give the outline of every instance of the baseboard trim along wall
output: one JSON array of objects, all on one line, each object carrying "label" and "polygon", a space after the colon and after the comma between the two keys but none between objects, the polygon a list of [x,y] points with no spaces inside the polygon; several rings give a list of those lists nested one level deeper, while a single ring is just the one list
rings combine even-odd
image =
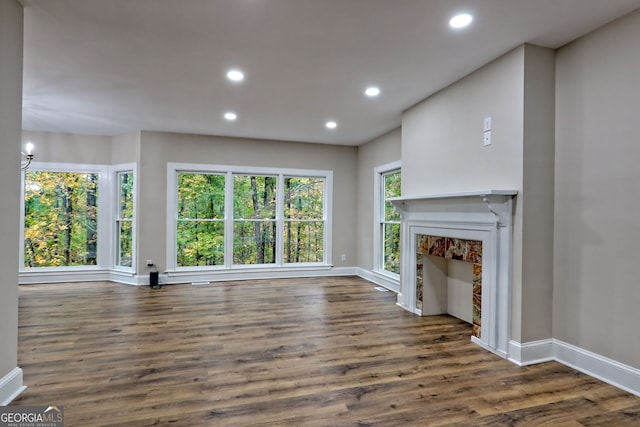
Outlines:
[{"label": "baseboard trim along wall", "polygon": [[357,276],[381,286],[387,289],[396,293],[400,292],[400,286],[399,281],[385,276],[372,271],[361,268],[357,268]]},{"label": "baseboard trim along wall", "polygon": [[556,339],[549,339],[534,342],[520,343],[513,341],[509,342],[509,360],[520,366],[524,366],[553,360],[591,376],[640,397],[640,369],[623,364],[614,360]]},{"label": "baseboard trim along wall", "polygon": [[14,400],[28,388],[23,385],[23,372],[21,368],[17,367],[0,379],[0,406],[6,406]]},{"label": "baseboard trim along wall", "polygon": [[[159,284],[173,284],[245,280],[314,277],[341,276],[357,276],[358,267],[343,267],[321,266],[322,267],[282,268],[263,268],[229,269],[214,271],[164,272],[159,275]],[[20,272],[19,277],[19,284],[59,283],[74,282],[109,281],[128,285],[141,286],[149,284],[149,273],[138,275],[132,273],[115,270],[99,270],[81,271],[41,272]]]},{"label": "baseboard trim along wall", "polygon": [[[211,282],[251,280],[316,277],[345,276],[356,276],[357,267],[329,267],[309,268],[292,268],[252,269],[222,270],[215,272],[208,271],[196,272],[175,272],[163,273],[159,275],[159,284],[163,285],[191,283],[199,284]],[[149,284],[149,274],[135,276],[131,282],[119,281],[121,283],[141,286]]]}]

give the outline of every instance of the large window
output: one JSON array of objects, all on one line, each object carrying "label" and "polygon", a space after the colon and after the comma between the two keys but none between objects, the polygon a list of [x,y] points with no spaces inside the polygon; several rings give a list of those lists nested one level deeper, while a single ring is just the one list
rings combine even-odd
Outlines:
[{"label": "large window", "polygon": [[170,164],[168,174],[173,183],[169,183],[168,205],[169,211],[168,268],[183,269],[202,267],[228,268],[257,265],[265,267],[328,263],[328,242],[330,195],[332,173],[328,171],[254,169]]},{"label": "large window", "polygon": [[24,182],[24,241],[23,264],[25,268],[42,267],[51,267],[90,266],[97,265],[98,241],[98,200],[99,196],[98,185],[99,177],[98,173],[45,171],[32,170],[25,173]]},{"label": "large window", "polygon": [[401,174],[399,161],[379,167],[375,171],[375,227],[374,235],[375,249],[374,270],[397,278],[400,272],[400,216],[389,201],[390,198],[401,196]]}]

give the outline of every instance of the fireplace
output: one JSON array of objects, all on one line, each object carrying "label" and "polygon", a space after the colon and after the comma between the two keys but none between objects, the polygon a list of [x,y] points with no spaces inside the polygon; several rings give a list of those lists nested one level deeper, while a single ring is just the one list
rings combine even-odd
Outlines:
[{"label": "fireplace", "polygon": [[468,192],[424,195],[394,198],[390,200],[401,215],[401,253],[400,292],[398,296],[398,304],[405,309],[419,315],[447,314],[446,265],[448,259],[471,263],[473,271],[473,288],[471,302],[473,330],[471,341],[503,357],[507,357],[511,321],[510,316],[512,244],[513,224],[513,201],[517,191],[483,190]]}]

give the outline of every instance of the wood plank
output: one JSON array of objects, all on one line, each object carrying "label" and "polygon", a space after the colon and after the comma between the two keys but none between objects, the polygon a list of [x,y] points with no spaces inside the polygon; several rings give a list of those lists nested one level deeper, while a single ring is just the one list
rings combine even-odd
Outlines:
[{"label": "wood plank", "polygon": [[28,389],[13,405],[65,405],[66,425],[117,426],[180,425],[253,426],[361,426],[566,425],[624,425],[638,421],[639,398],[554,362],[521,368],[471,343],[471,325],[449,316],[417,317],[395,306],[395,294],[376,291],[371,283],[352,277],[217,282],[207,286],[174,285],[155,290],[104,282],[20,286],[19,327],[19,359]]}]

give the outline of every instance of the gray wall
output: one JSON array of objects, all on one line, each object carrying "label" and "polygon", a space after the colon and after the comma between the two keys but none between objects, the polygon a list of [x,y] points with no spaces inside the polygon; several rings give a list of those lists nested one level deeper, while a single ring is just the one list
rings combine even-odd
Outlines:
[{"label": "gray wall", "polygon": [[22,56],[23,8],[16,0],[0,0],[0,183],[0,197],[2,201],[0,205],[0,233],[3,243],[0,247],[0,270],[2,274],[0,285],[0,380],[17,366],[18,296],[18,257],[17,244],[19,237],[20,175],[19,164],[21,147],[20,143],[22,114]]},{"label": "gray wall", "polygon": [[379,166],[400,160],[401,152],[401,130],[399,128],[358,147],[358,185],[357,190],[358,220],[357,224],[358,242],[358,254],[357,265],[361,268],[371,271],[373,267],[373,239],[374,189],[374,169]]},{"label": "gray wall", "polygon": [[140,136],[141,132],[138,131],[116,136],[112,137],[111,150],[111,164],[115,165],[118,164],[133,163],[138,161],[140,150]]},{"label": "gray wall", "polygon": [[517,323],[520,327],[521,342],[529,342],[552,337],[553,271],[554,171],[555,124],[555,50],[525,44],[524,91],[523,174],[522,195],[519,199],[522,215],[522,281],[521,296],[519,301],[521,318]]},{"label": "gray wall", "polygon": [[87,164],[111,164],[111,137],[107,136],[82,135],[78,134],[25,131],[22,134],[22,142],[32,141],[34,145],[34,162],[74,163]]},{"label": "gray wall", "polygon": [[[346,266],[355,266],[357,261],[356,221],[357,205],[356,193],[357,179],[357,147],[352,147],[232,138],[153,132],[142,132],[139,171],[139,214],[138,221],[139,245],[138,272],[145,272],[144,262],[148,259],[154,260],[161,270],[165,268],[166,228],[166,171],[168,162],[198,163],[228,165],[332,170],[334,174],[333,203],[333,265],[337,267]],[[341,254],[346,254],[346,261],[341,260]]]},{"label": "gray wall", "polygon": [[626,17],[560,49],[557,55],[557,74],[555,196],[555,241],[553,330],[556,338],[640,369],[640,342],[637,338],[637,325],[640,300],[638,241],[640,237],[640,139],[640,11]]}]

